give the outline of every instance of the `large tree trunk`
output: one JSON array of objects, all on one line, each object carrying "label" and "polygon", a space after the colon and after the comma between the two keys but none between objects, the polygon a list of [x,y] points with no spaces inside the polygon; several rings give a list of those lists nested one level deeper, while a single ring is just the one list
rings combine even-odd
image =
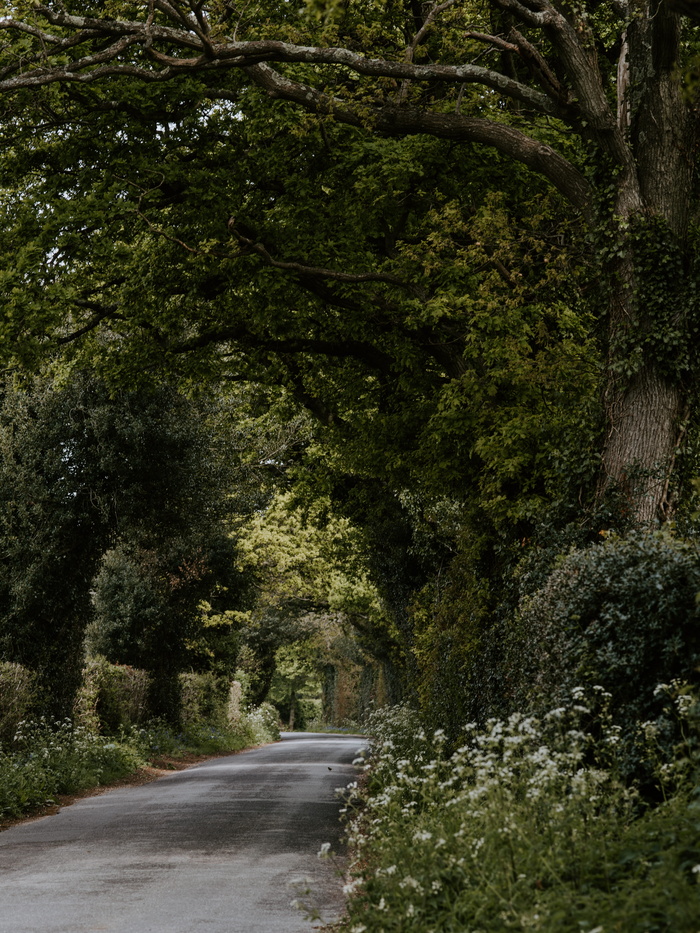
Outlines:
[{"label": "large tree trunk", "polygon": [[[607,426],[599,494],[617,491],[630,518],[646,525],[668,518],[672,507],[671,479],[681,435],[687,385],[682,347],[669,341],[670,332],[687,334],[682,277],[687,254],[690,197],[694,164],[694,121],[685,100],[676,69],[680,38],[680,18],[662,5],[643,4],[648,8],[631,22],[624,42],[618,72],[618,128],[626,141],[631,158],[618,170],[615,221],[618,233],[617,263],[612,267],[610,322],[610,353],[605,401]],[[654,293],[667,260],[679,273],[662,312],[644,297]],[[656,255],[652,263],[644,253]],[[667,347],[675,346],[675,359]]]},{"label": "large tree trunk", "polygon": [[646,365],[631,377],[624,391],[613,391],[613,396],[608,405],[607,417],[608,429],[603,456],[602,492],[612,488],[621,495],[621,509],[633,520],[649,525],[669,517],[672,505],[670,483],[677,447],[681,438],[681,418],[684,406],[682,386],[669,383],[654,366]]}]

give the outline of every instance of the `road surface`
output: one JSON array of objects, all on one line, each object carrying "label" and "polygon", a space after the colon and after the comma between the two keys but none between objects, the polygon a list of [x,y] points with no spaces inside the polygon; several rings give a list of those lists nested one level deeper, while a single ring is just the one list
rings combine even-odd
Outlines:
[{"label": "road surface", "polygon": [[311,933],[311,922],[290,903],[308,883],[324,920],[334,920],[342,908],[342,883],[329,860],[316,857],[323,842],[330,842],[337,851],[341,829],[338,818],[340,803],[334,791],[356,778],[352,762],[363,743],[359,737],[297,733],[284,735],[280,743],[209,761],[142,786],[113,790],[96,797],[83,799],[53,815],[0,832],[0,933],[199,933]]}]

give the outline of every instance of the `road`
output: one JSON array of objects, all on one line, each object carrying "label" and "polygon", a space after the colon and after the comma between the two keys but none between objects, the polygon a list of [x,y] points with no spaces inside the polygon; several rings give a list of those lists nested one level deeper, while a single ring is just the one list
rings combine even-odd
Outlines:
[{"label": "road", "polygon": [[142,786],[109,791],[100,796],[83,799],[53,815],[0,832],[0,933],[85,933],[95,931],[133,933],[311,933],[310,920],[290,904],[307,878],[324,920],[333,920],[342,908],[341,882],[329,860],[316,857],[323,842],[330,842],[337,851],[341,830],[335,789],[355,780],[356,770],[351,763],[363,741],[357,737],[297,733],[284,735],[280,743],[208,761]]}]

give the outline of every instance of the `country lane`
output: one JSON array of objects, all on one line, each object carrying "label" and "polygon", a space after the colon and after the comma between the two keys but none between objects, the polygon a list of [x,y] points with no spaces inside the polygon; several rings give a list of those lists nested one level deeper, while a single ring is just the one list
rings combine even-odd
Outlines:
[{"label": "country lane", "polygon": [[338,850],[341,830],[336,789],[354,780],[357,772],[352,763],[363,743],[362,737],[287,732],[279,743],[208,761],[142,786],[111,790],[100,796],[85,798],[51,816],[15,826],[0,834],[0,933],[198,933],[310,933],[312,926],[303,913],[289,904],[308,883],[324,921],[336,919],[342,909],[342,883],[330,861],[316,857],[322,843],[329,842]]}]

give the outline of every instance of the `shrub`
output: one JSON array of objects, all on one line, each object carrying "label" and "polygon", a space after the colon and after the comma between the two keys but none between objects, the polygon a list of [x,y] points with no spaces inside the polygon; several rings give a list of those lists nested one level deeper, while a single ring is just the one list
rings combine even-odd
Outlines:
[{"label": "shrub", "polygon": [[280,736],[280,728],[278,712],[272,704],[264,703],[244,714],[243,720],[244,728],[248,730],[251,744],[264,744],[279,740]]},{"label": "shrub", "polygon": [[111,782],[135,770],[145,763],[133,744],[115,741],[103,736],[99,736],[80,726],[76,727],[68,720],[51,724],[41,721],[20,723],[14,739],[13,749],[0,753],[0,817],[16,816],[30,808],[52,802],[55,795],[72,793],[83,788]]},{"label": "shrub", "polygon": [[663,533],[636,533],[623,538],[611,536],[602,543],[568,554],[552,573],[544,586],[522,605],[517,622],[506,636],[503,667],[510,673],[513,707],[541,710],[545,704],[560,702],[576,684],[599,684],[612,695],[612,710],[616,721],[623,729],[624,752],[622,764],[628,775],[638,770],[643,756],[639,725],[650,721],[656,724],[659,739],[669,750],[679,737],[669,716],[667,698],[655,688],[661,682],[694,681],[700,657],[700,620],[696,596],[700,591],[700,561],[695,547]]},{"label": "shrub", "polygon": [[76,719],[80,724],[95,731],[113,735],[144,722],[147,716],[147,705],[149,678],[147,672],[129,666],[112,664],[103,657],[97,656],[89,660],[83,672],[83,682],[76,701],[75,711]]},{"label": "shrub", "polygon": [[184,673],[179,676],[182,688],[182,721],[185,728],[202,723],[212,725],[225,726],[227,722],[227,709],[229,701],[230,685],[228,680],[217,676],[211,672],[204,673]]},{"label": "shrub", "polygon": [[277,711],[270,703],[247,711],[239,711],[237,717],[224,723],[214,723],[202,721],[192,721],[177,730],[170,724],[161,720],[152,720],[130,734],[147,758],[171,757],[176,758],[188,753],[201,754],[214,754],[237,751],[248,747],[278,740],[280,735]]},{"label": "shrub", "polygon": [[19,724],[26,716],[36,696],[36,676],[29,670],[21,665],[16,663],[0,661],[0,743],[7,744],[11,742]]},{"label": "shrub", "polygon": [[[409,758],[404,758],[405,740],[392,741],[390,728],[372,743],[368,789],[350,788],[362,801],[351,821],[349,835],[355,857],[346,891],[351,896],[342,929],[357,933],[501,933],[506,930],[532,930],[541,933],[696,933],[700,926],[700,840],[697,829],[700,808],[693,790],[698,778],[696,749],[689,745],[694,774],[686,774],[667,801],[655,809],[645,809],[636,791],[620,779],[617,756],[619,732],[604,709],[594,718],[595,705],[608,699],[600,689],[589,704],[581,690],[566,704],[539,718],[517,713],[505,720],[492,720],[484,730],[467,726],[462,747],[447,758],[442,736],[416,736]],[[402,712],[388,714],[406,731]]]}]

